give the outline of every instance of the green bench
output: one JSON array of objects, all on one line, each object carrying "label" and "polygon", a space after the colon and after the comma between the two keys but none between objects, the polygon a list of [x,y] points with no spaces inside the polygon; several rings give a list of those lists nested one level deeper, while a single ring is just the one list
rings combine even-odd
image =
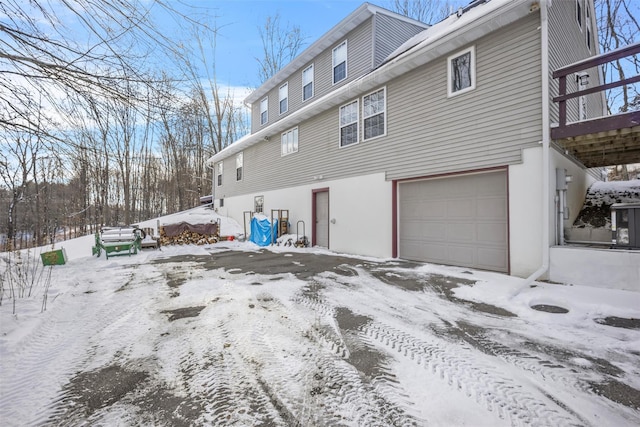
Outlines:
[{"label": "green bench", "polygon": [[105,227],[100,232],[96,232],[95,237],[95,246],[92,247],[92,254],[100,257],[103,250],[107,259],[111,256],[119,256],[136,254],[141,248],[141,242],[144,237],[144,232],[138,228],[128,227]]}]

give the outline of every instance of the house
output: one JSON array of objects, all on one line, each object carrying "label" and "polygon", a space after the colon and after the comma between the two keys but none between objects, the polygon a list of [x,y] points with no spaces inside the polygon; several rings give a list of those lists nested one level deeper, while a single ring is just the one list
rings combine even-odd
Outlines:
[{"label": "house", "polygon": [[561,95],[598,86],[603,78],[597,65],[559,80],[552,77],[554,70],[599,54],[592,0],[559,1],[495,0],[477,1],[430,27],[365,2],[245,99],[251,107],[252,132],[208,160],[215,169],[215,208],[242,223],[247,212],[289,209],[289,221],[294,229],[303,220],[312,244],[347,253],[379,257],[390,257],[491,270],[523,277],[549,277],[549,253],[582,206],[587,187],[601,176],[550,136],[562,114],[562,125],[604,115],[606,110],[603,91],[554,102]]}]

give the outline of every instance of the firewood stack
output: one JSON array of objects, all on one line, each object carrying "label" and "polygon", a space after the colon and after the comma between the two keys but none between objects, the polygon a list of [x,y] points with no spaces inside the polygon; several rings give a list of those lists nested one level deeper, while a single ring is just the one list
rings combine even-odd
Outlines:
[{"label": "firewood stack", "polygon": [[219,239],[218,227],[217,224],[196,224],[181,223],[177,224],[166,225],[160,227],[160,238],[161,246],[170,245],[186,245],[190,244],[201,245],[217,243]]}]

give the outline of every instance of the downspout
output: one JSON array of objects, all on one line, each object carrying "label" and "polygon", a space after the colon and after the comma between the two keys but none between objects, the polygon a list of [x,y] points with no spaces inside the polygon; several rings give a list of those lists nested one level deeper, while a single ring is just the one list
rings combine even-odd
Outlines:
[{"label": "downspout", "polygon": [[548,8],[550,8],[552,0],[542,0],[540,9],[541,23],[541,92],[542,98],[541,102],[542,114],[542,201],[542,240],[541,245],[542,265],[525,280],[511,296],[512,299],[533,282],[547,272],[549,268],[549,237],[550,207],[550,107],[549,49],[548,24]]}]

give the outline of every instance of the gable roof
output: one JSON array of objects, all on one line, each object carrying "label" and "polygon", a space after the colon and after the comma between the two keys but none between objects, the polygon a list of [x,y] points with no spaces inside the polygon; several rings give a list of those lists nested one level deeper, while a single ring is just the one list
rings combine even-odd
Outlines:
[{"label": "gable roof", "polygon": [[222,160],[273,136],[285,131],[322,112],[351,100],[357,95],[380,87],[390,80],[463,47],[480,38],[512,23],[532,13],[537,13],[537,9],[531,9],[531,0],[492,0],[475,7],[462,14],[455,14],[415,36],[390,55],[380,67],[365,75],[346,84],[256,133],[246,135],[207,160],[209,164]]},{"label": "gable roof", "polygon": [[244,103],[249,104],[253,103],[265,95],[272,89],[286,79],[290,75],[324,51],[340,41],[351,31],[376,14],[383,14],[427,29],[429,25],[421,22],[368,3],[364,3],[317,40],[253,92],[245,98]]}]

